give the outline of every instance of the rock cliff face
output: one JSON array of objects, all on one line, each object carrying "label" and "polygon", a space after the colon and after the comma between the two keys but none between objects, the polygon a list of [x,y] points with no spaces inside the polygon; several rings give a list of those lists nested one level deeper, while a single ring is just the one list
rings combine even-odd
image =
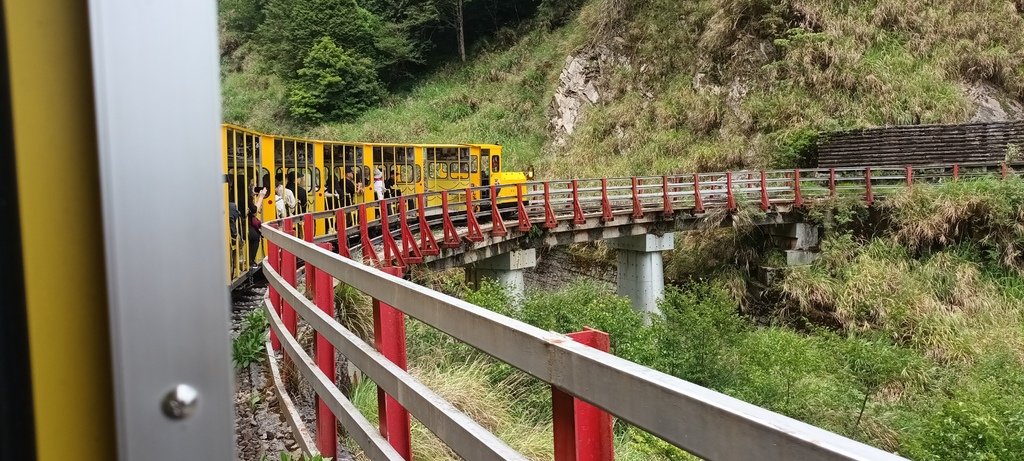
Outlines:
[{"label": "rock cliff face", "polygon": [[1024,119],[1024,105],[1001,89],[986,83],[964,85],[967,98],[975,105],[975,114],[970,122],[997,122]]},{"label": "rock cliff face", "polygon": [[628,60],[614,53],[610,48],[598,45],[587,47],[568,56],[563,67],[550,109],[551,115],[550,124],[554,146],[564,146],[583,118],[587,107],[608,99],[603,88],[604,77],[614,66],[628,66]]}]

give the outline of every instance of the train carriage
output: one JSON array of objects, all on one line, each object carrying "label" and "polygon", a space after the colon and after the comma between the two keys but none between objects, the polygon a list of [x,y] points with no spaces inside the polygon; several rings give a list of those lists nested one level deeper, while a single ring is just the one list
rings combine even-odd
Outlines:
[{"label": "train carriage", "polygon": [[[265,134],[228,123],[221,126],[222,164],[224,175],[225,234],[228,242],[228,278],[232,289],[258,270],[258,262],[265,257],[265,243],[254,249],[246,216],[252,194],[263,188],[267,190],[258,217],[263,221],[278,219],[281,213],[290,215],[331,210],[346,205],[344,180],[349,173],[357,191],[353,203],[367,203],[367,219],[375,219],[377,214],[373,184],[374,177],[378,172],[386,179],[394,173],[394,188],[404,195],[426,192],[451,191],[450,200],[453,211],[466,201],[465,189],[496,184],[501,203],[506,206],[515,202],[515,188],[501,187],[526,182],[524,172],[503,172],[502,146],[495,144],[467,144],[375,143],[316,140]],[[277,187],[282,183],[296,200],[294,208],[277,196]],[[318,235],[335,232],[333,220],[321,220],[316,223]],[[440,196],[430,196],[425,205],[429,208],[442,205]],[[474,199],[484,198],[485,194],[475,192]],[[409,203],[409,210],[415,209],[417,203]]]}]

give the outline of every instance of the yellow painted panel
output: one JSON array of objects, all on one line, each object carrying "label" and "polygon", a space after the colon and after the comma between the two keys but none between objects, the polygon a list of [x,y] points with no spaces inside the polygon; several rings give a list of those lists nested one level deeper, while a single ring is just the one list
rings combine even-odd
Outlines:
[{"label": "yellow painted panel", "polygon": [[5,0],[11,79],[18,189],[21,223],[38,460],[108,460],[116,458],[107,309],[96,146],[86,2],[75,0]]}]

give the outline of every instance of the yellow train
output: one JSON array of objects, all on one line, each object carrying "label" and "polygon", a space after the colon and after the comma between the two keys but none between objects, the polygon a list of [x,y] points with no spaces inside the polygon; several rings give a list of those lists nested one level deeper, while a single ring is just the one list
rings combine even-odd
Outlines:
[{"label": "yellow train", "polygon": [[[503,147],[495,144],[414,144],[350,142],[315,140],[267,134],[225,123],[221,128],[222,159],[224,186],[225,231],[228,243],[228,279],[232,288],[249,277],[264,254],[265,244],[258,244],[247,222],[250,209],[262,221],[309,212],[329,210],[352,204],[371,203],[377,200],[372,183],[378,174],[403,195],[446,190],[463,191],[468,187],[486,186],[492,183],[504,185],[520,184],[527,180],[527,173],[503,171]],[[498,199],[505,204],[515,200],[515,188],[503,187]],[[259,207],[250,201],[261,191],[266,191]],[[317,234],[334,231],[322,227],[330,223],[318,222]],[[440,205],[439,198],[433,197],[426,202],[427,207]],[[374,208],[369,207],[367,213],[375,213]]]}]

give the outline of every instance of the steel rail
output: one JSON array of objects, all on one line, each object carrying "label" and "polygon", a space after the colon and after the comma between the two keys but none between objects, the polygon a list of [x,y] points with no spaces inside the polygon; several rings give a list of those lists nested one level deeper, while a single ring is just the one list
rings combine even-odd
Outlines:
[{"label": "steel rail", "polygon": [[270,284],[281,296],[283,301],[293,308],[316,331],[325,337],[343,355],[361,371],[366,374],[381,388],[395,399],[459,455],[465,459],[526,460],[526,458],[408,373],[400,368],[315,306],[295,288],[288,284],[281,275],[268,265],[264,265],[264,272]]}]

